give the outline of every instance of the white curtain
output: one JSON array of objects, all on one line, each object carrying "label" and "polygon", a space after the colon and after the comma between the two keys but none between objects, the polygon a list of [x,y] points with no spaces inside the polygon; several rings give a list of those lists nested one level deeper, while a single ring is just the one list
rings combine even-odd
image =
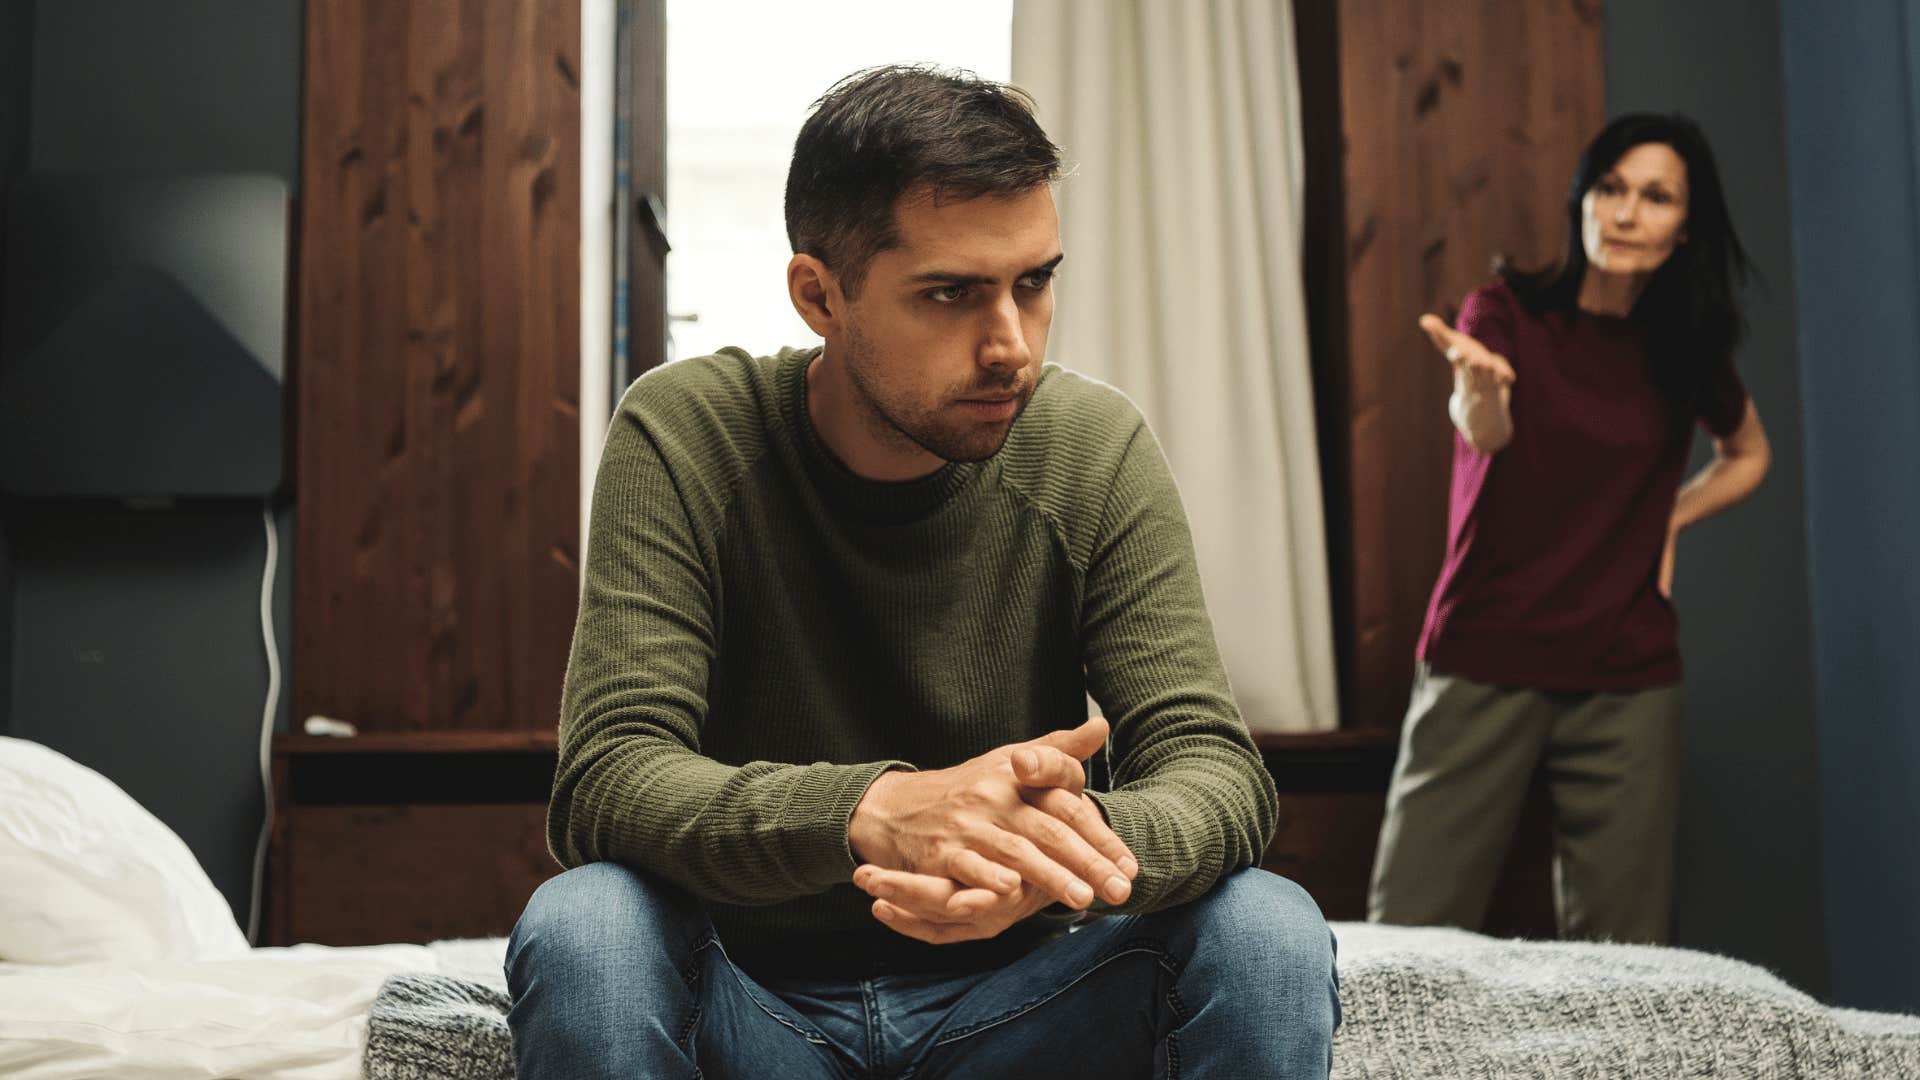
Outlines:
[{"label": "white curtain", "polygon": [[1192,525],[1207,599],[1237,700],[1254,731],[1322,731],[1338,725],[1325,543],[1301,270],[1302,154],[1291,9],[1288,0],[1015,0],[1012,81],[1035,95],[1043,125],[1066,152],[1070,173],[1058,190],[1065,252],[1049,358],[1120,387],[1141,407],[1169,456]]}]

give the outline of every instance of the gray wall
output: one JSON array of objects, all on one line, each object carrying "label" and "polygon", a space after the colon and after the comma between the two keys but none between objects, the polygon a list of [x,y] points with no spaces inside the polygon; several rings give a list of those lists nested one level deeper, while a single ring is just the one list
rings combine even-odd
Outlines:
[{"label": "gray wall", "polygon": [[[256,841],[263,813],[257,750],[268,683],[259,610],[266,541],[261,512],[244,504],[163,511],[121,511],[97,505],[30,504],[13,507],[5,521],[18,570],[13,592],[13,736],[45,744],[103,773],[181,835],[246,927]],[[284,677],[291,632],[288,545],[292,535],[291,515],[281,511],[275,520],[281,568],[275,579],[275,623],[283,676],[276,728],[286,729],[287,706]]]},{"label": "gray wall", "polygon": [[18,170],[24,167],[28,149],[33,32],[36,6],[29,0],[0,3],[0,188]]},{"label": "gray wall", "polygon": [[[1682,111],[1696,118],[1712,141],[1735,222],[1764,280],[1746,294],[1753,335],[1737,361],[1772,441],[1775,464],[1764,486],[1750,501],[1691,530],[1680,541],[1675,576],[1687,699],[1677,934],[1681,944],[1757,961],[1818,996],[1829,990],[1821,878],[1820,791],[1816,766],[1814,645],[1808,586],[1807,507],[1802,412],[1779,34],[1774,0],[1702,0],[1678,5],[1659,0],[1608,0],[1604,6],[1609,111]],[[1710,451],[1703,437],[1696,444],[1696,467]]]},{"label": "gray wall", "polygon": [[[268,679],[258,611],[265,536],[259,510],[243,504],[142,512],[55,505],[13,507],[0,522],[0,561],[11,556],[12,589],[0,595],[0,621],[12,627],[10,686],[0,682],[10,734],[45,742],[106,773],[181,834],[246,925],[255,837],[262,811],[256,749]],[[52,0],[28,6],[0,1],[0,152],[22,145],[35,172],[266,172],[298,188],[303,0]],[[274,590],[283,680],[277,726],[287,728],[292,514],[283,507],[276,513],[280,564]],[[24,42],[31,42],[30,64],[12,62]],[[11,126],[23,101],[30,125]]]},{"label": "gray wall", "polygon": [[[0,3],[0,198],[13,177],[25,169],[29,148],[32,51],[35,4],[30,0]],[[11,554],[5,531],[0,527],[0,736],[8,733],[11,696],[11,655],[12,621],[10,616],[12,588]],[[4,258],[6,238],[0,230],[0,258]],[[0,323],[0,337],[5,329]]]},{"label": "gray wall", "polygon": [[1817,643],[1826,894],[1834,998],[1849,1005],[1920,1012],[1920,736],[1920,377],[1920,46],[1920,0],[1856,0],[1846,4],[1781,0],[1800,353],[1804,393],[1814,621]]}]

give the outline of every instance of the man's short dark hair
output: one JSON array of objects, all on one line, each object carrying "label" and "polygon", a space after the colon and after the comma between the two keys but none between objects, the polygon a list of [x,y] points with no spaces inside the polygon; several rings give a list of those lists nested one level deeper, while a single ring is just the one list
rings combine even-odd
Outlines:
[{"label": "man's short dark hair", "polygon": [[857,296],[872,257],[900,243],[894,211],[902,195],[922,189],[939,201],[1015,195],[1054,181],[1060,173],[1061,154],[1036,121],[1031,97],[1019,89],[962,71],[918,65],[869,68],[842,79],[816,101],[796,140],[785,191],[785,220],[793,251],[816,256],[836,274],[847,297]]}]

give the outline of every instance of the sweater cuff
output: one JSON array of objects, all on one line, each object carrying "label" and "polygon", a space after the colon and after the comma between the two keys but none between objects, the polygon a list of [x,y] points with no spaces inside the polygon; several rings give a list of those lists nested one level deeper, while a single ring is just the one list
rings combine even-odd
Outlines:
[{"label": "sweater cuff", "polygon": [[787,832],[791,839],[789,865],[807,893],[818,892],[850,880],[856,865],[848,832],[852,815],[874,780],[892,768],[913,771],[914,767],[905,761],[883,761],[853,765],[811,764],[792,791],[783,816],[790,827]]},{"label": "sweater cuff", "polygon": [[1179,873],[1175,863],[1182,861],[1173,852],[1162,850],[1155,838],[1163,832],[1156,828],[1150,803],[1137,793],[1086,790],[1085,794],[1101,808],[1108,825],[1133,854],[1139,866],[1129,899],[1124,904],[1101,907],[1117,913],[1137,914],[1157,910],[1160,900],[1178,884]]}]

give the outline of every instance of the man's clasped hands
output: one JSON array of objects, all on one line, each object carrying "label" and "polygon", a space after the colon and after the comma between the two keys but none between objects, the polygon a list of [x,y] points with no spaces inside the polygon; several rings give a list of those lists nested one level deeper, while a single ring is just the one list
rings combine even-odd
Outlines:
[{"label": "man's clasped hands", "polygon": [[848,835],[858,865],[852,882],[873,897],[874,917],[901,934],[934,944],[991,938],[1055,901],[1081,911],[1098,899],[1117,905],[1129,898],[1138,860],[1110,827],[1101,806],[1084,792],[1084,761],[1104,747],[1110,727],[1097,716],[1077,727],[997,748],[947,769],[923,771],[888,770],[873,782],[851,816]]}]

